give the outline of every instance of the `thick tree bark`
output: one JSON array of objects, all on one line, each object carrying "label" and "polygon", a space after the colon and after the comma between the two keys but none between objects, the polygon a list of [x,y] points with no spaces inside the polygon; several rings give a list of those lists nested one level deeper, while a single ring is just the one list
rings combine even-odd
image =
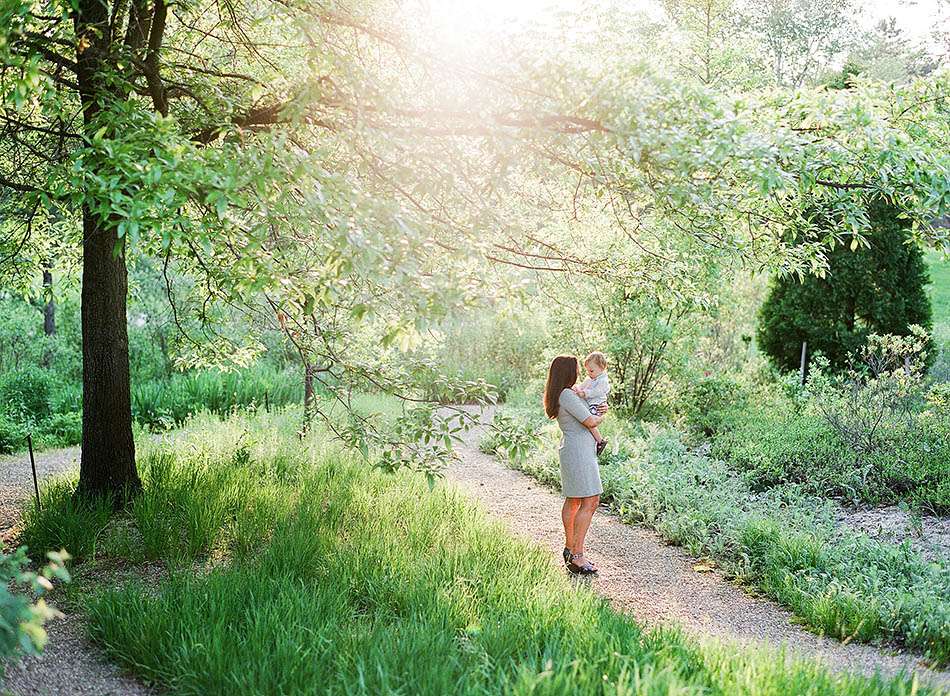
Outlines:
[{"label": "thick tree bark", "polygon": [[104,225],[88,212],[84,211],[83,273],[81,302],[83,369],[83,429],[79,492],[84,495],[107,496],[118,502],[127,494],[133,494],[141,485],[136,469],[131,413],[129,359],[126,307],[127,303],[127,271],[122,245],[118,244],[114,227]]},{"label": "thick tree bark", "polygon": [[[102,219],[83,206],[83,263],[81,305],[83,366],[83,424],[79,495],[107,496],[117,504],[142,487],[136,468],[132,429],[127,322],[127,273],[123,239],[120,243],[114,221]],[[96,119],[104,103],[116,96],[104,73],[115,72],[108,3],[101,0],[78,0],[75,25],[79,43],[77,47],[77,75],[85,128],[91,130],[97,126]]]}]

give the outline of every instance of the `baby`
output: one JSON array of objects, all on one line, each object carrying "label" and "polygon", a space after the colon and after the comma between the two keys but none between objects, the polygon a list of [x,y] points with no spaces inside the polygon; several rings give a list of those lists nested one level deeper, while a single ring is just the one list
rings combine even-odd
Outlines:
[{"label": "baby", "polygon": [[[607,403],[607,397],[610,390],[609,378],[606,371],[607,361],[604,353],[596,351],[589,354],[585,360],[584,365],[589,377],[573,389],[578,396],[586,400],[591,414],[598,415],[597,407]],[[596,451],[599,456],[606,446],[607,442],[601,435],[598,428],[594,427],[590,430],[596,442]]]}]

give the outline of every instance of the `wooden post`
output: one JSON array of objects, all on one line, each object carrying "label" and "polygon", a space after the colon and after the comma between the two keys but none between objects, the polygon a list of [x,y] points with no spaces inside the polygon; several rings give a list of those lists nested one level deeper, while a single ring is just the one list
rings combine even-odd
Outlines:
[{"label": "wooden post", "polygon": [[27,441],[31,464],[37,507],[37,511],[40,511],[40,498],[38,490],[38,484],[32,439],[31,434],[27,436]]},{"label": "wooden post", "polygon": [[801,352],[800,367],[800,381],[802,386],[804,386],[806,382],[807,368],[807,342],[803,341],[802,346]]}]

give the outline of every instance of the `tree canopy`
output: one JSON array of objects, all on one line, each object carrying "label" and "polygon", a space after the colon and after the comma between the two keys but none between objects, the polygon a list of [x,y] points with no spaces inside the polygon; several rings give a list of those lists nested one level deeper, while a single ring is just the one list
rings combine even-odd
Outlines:
[{"label": "tree canopy", "polygon": [[[177,273],[192,279],[189,296],[175,311],[196,316],[200,330],[186,331],[197,360],[228,363],[259,350],[256,333],[264,325],[284,331],[312,379],[324,380],[346,402],[345,385],[361,379],[395,392],[429,369],[424,365],[382,366],[372,350],[352,349],[353,332],[370,331],[377,346],[410,346],[429,321],[517,288],[536,274],[576,274],[629,290],[679,277],[704,259],[805,273],[827,272],[831,245],[865,244],[872,229],[866,201],[883,197],[900,210],[918,242],[946,243],[929,221],[949,207],[947,74],[902,85],[863,82],[845,95],[816,87],[791,91],[773,87],[737,94],[660,74],[623,42],[609,20],[578,33],[579,17],[565,17],[546,29],[457,54],[432,47],[421,16],[397,2],[355,3],[239,0],[212,4],[169,4],[162,0],[3,0],[0,10],[0,206],[0,272],[5,282],[26,287],[47,264],[82,265],[85,417],[82,485],[95,492],[134,483],[125,326],[126,266],[141,258],[161,262],[169,286]],[[215,332],[216,307],[245,311],[252,318],[239,341]],[[828,224],[815,225],[805,211],[818,204]],[[362,442],[369,424],[354,425],[355,439]],[[485,384],[459,385],[484,397]],[[796,66],[812,59],[799,50]]]}]

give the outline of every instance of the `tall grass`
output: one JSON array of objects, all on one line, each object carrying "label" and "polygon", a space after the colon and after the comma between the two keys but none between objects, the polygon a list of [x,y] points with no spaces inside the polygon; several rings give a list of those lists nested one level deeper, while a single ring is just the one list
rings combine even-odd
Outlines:
[{"label": "tall grass", "polygon": [[288,370],[281,370],[261,364],[254,367],[236,372],[200,371],[177,374],[168,379],[145,382],[134,385],[131,392],[133,415],[136,421],[150,428],[166,428],[179,425],[199,411],[204,410],[220,415],[225,415],[235,408],[254,406],[263,407],[267,404],[275,407],[300,402],[302,398],[302,379]]},{"label": "tall grass", "polygon": [[[179,425],[201,410],[224,416],[235,409],[268,406],[277,408],[302,401],[302,378],[289,369],[280,369],[261,362],[237,372],[225,373],[215,370],[190,371],[165,378],[142,381],[134,379],[131,392],[133,418],[138,425],[153,431],[163,431]],[[26,435],[32,434],[34,446],[43,449],[79,444],[81,438],[82,388],[78,382],[63,381],[51,371],[37,368],[8,373],[0,382],[0,454],[16,452],[26,448]],[[23,394],[32,398],[24,405]]]},{"label": "tall grass", "polygon": [[41,489],[39,509],[31,497],[24,510],[22,542],[30,548],[41,554],[50,549],[68,548],[74,558],[84,558],[94,555],[102,532],[108,524],[111,513],[111,506],[107,501],[83,500],[73,496],[79,479],[75,475],[52,480]]},{"label": "tall grass", "polygon": [[[137,675],[179,694],[683,694],[911,694],[916,686],[904,681],[833,676],[814,664],[796,663],[770,653],[741,653],[715,646],[698,647],[672,631],[647,632],[583,586],[573,586],[542,549],[515,540],[457,492],[441,486],[430,492],[423,479],[409,474],[386,475],[334,449],[319,433],[299,442],[287,416],[261,414],[233,416],[223,423],[203,416],[179,436],[144,447],[144,492],[130,514],[99,531],[98,555],[129,553],[116,531],[132,525],[147,541],[143,555],[174,561],[164,580],[134,580],[116,588],[91,589],[83,601],[95,640]],[[54,529],[52,511],[45,529]]]}]

